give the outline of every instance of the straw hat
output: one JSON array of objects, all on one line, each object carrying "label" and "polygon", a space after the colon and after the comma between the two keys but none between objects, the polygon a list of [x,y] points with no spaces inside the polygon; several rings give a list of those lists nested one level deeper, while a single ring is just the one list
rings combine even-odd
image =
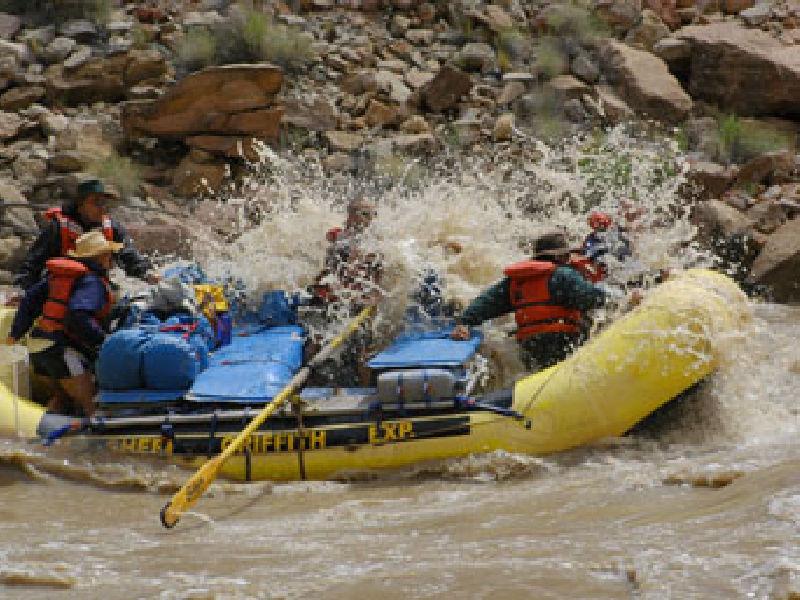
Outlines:
[{"label": "straw hat", "polygon": [[76,258],[90,258],[109,253],[116,253],[123,247],[122,243],[115,242],[106,240],[102,232],[95,230],[82,234],[76,241],[76,249],[68,252],[68,256]]}]

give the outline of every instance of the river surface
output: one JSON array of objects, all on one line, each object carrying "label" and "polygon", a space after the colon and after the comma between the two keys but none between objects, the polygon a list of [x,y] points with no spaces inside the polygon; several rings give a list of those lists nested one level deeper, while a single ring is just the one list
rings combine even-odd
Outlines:
[{"label": "river surface", "polygon": [[797,442],[796,388],[800,380],[796,340],[800,330],[800,311],[766,305],[755,309],[762,332],[753,339],[746,374],[735,366],[674,413],[668,424],[657,424],[642,434],[554,457],[536,458],[499,453],[450,461],[365,482],[215,484],[208,496],[172,532],[161,529],[157,512],[186,474],[175,469],[132,463],[89,462],[42,451],[39,447],[7,440],[0,448],[0,558],[0,596],[14,598],[97,598],[122,597],[195,598],[294,598],[315,593],[331,598],[537,597],[542,598],[697,598],[786,597],[800,568],[800,447]]},{"label": "river surface", "polygon": [[[189,474],[164,465],[70,456],[24,441],[0,440],[0,598],[297,598],[315,595],[330,598],[787,598],[800,592],[800,453],[797,390],[800,379],[800,309],[754,303],[754,319],[742,345],[703,388],[639,433],[589,448],[544,458],[497,453],[424,466],[363,481],[274,484],[218,482],[173,531],[161,528],[158,511]],[[673,180],[647,183],[658,149],[648,155],[639,143],[611,141],[613,159],[634,152],[633,178],[623,185],[578,174],[557,165],[587,149],[571,148],[537,165],[524,177],[546,184],[536,192],[551,209],[527,220],[515,211],[514,180],[501,186],[492,178],[428,188],[415,198],[381,205],[375,242],[388,264],[387,300],[404,298],[415,269],[430,266],[445,274],[450,291],[464,301],[497,276],[504,264],[520,256],[520,237],[536,225],[559,223],[579,233],[586,217],[555,209],[561,197],[542,190],[570,188],[577,199],[591,198],[610,208],[623,193],[634,194],[657,220],[681,183],[679,168]],[[321,235],[307,236],[341,220],[341,209],[321,188],[297,187],[289,177],[279,189],[291,200],[293,213],[280,213],[226,249],[217,249],[216,274],[238,273],[250,288],[302,285],[319,265],[325,248]],[[639,258],[654,268],[702,263],[701,258],[684,242],[693,232],[683,219],[676,219],[638,242]],[[499,333],[491,356],[507,380],[519,373],[507,338]],[[585,216],[585,205],[572,210]]]}]

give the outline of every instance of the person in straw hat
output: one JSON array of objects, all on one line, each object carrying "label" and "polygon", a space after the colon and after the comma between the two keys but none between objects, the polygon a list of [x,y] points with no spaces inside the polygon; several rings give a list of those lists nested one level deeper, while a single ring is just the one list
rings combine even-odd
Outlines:
[{"label": "person in straw hat", "polygon": [[586,311],[602,306],[606,300],[606,291],[587,280],[583,274],[568,264],[573,251],[562,231],[552,231],[538,237],[535,241],[531,259],[510,265],[504,269],[505,277],[487,289],[474,299],[458,318],[451,337],[457,340],[469,339],[469,327],[476,326],[488,320],[514,312],[517,326],[516,338],[520,345],[522,359],[528,369],[544,368],[563,360],[577,346],[585,341],[588,330]]},{"label": "person in straw hat", "polygon": [[33,325],[35,320],[41,316],[32,333],[32,341],[38,348],[31,354],[31,362],[37,372],[56,381],[55,392],[48,405],[48,409],[57,413],[91,416],[94,410],[94,382],[91,370],[91,365],[106,335],[106,320],[112,305],[112,296],[108,275],[115,253],[119,252],[123,244],[109,240],[99,231],[91,231],[80,236],[76,241],[74,250],[70,250],[67,257],[48,260],[46,264],[46,276],[27,291],[16,313],[7,343],[12,344],[21,339]]}]

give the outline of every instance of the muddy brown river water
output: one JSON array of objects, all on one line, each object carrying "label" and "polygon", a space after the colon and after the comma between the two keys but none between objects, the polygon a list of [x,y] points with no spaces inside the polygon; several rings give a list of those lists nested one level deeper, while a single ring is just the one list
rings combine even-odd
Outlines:
[{"label": "muddy brown river water", "polygon": [[539,458],[500,453],[441,463],[365,481],[280,484],[215,484],[206,498],[172,532],[160,528],[158,510],[187,473],[162,466],[65,456],[27,443],[7,440],[0,445],[0,598],[295,598],[313,596],[332,598],[787,598],[800,591],[800,461],[796,389],[800,379],[800,310],[762,304],[756,307],[756,325],[743,362],[729,365],[706,388],[643,433],[563,455]]},{"label": "muddy brown river water", "polygon": [[[494,600],[524,598],[787,598],[800,596],[800,424],[797,389],[800,382],[800,309],[754,304],[755,320],[745,342],[701,390],[640,433],[591,448],[540,458],[499,453],[451,461],[361,481],[282,484],[218,482],[173,531],[162,530],[157,512],[189,473],[138,461],[106,462],[99,457],[71,456],[22,441],[0,439],[0,598],[40,599],[173,598],[490,598]],[[618,211],[620,198],[635,198],[647,210],[634,240],[638,259],[647,271],[709,263],[696,246],[680,190],[685,170],[672,145],[648,144],[617,129],[598,142],[573,141],[556,151],[541,146],[542,159],[517,170],[491,160],[462,167],[409,196],[383,195],[375,229],[375,249],[385,257],[386,312],[400,313],[419,268],[430,266],[445,275],[448,294],[467,301],[523,253],[522,243],[543,226],[566,226],[576,239],[586,233],[585,215],[591,206]],[[264,223],[225,248],[209,246],[201,260],[212,276],[236,275],[249,289],[305,287],[319,267],[325,252],[324,230],[342,222],[341,190],[326,190],[327,176],[289,171],[279,182],[255,183],[255,195],[278,203]],[[505,331],[496,332],[506,345],[492,353],[492,366],[506,381],[518,369]]]}]

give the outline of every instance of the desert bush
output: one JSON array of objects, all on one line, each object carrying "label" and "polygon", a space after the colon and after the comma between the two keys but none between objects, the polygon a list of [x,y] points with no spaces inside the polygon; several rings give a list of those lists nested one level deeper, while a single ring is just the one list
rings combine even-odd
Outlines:
[{"label": "desert bush", "polygon": [[97,159],[88,165],[87,171],[101,179],[118,190],[123,198],[137,195],[143,180],[142,173],[142,167],[130,158],[121,156],[114,152],[106,157]]},{"label": "desert bush", "polygon": [[270,62],[290,71],[304,67],[312,57],[311,41],[309,37],[287,26],[274,23],[270,17],[258,11],[246,8],[235,12],[229,21],[215,25],[208,29],[196,29],[189,31],[180,44],[177,51],[178,62],[187,72],[208,66],[239,63],[251,63]]},{"label": "desert bush", "polygon": [[795,145],[791,135],[765,123],[742,119],[735,115],[730,114],[718,117],[717,126],[718,154],[717,159],[730,163],[737,163],[744,162],[762,154],[770,152],[787,151]]}]

